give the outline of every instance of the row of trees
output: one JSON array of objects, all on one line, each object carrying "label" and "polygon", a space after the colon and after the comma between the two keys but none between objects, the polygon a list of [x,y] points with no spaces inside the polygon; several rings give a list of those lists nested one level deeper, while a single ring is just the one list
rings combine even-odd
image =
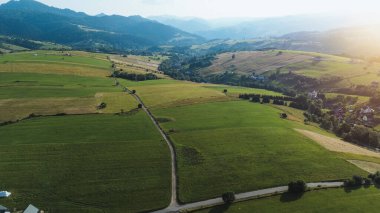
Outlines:
[{"label": "row of trees", "polygon": [[143,74],[128,73],[128,72],[115,71],[112,76],[113,77],[125,79],[135,81],[140,81],[153,80],[157,80],[158,78],[157,76],[151,73]]}]

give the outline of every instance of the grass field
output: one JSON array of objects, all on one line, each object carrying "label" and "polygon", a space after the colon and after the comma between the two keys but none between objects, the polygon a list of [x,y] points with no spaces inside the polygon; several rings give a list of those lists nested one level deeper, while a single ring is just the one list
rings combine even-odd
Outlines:
[{"label": "grass field", "polygon": [[33,119],[0,128],[1,148],[0,166],[1,170],[0,179],[2,189],[13,192],[12,197],[0,200],[3,205],[20,208],[24,208],[31,203],[50,212],[133,212],[166,207],[169,201],[170,195],[170,155],[166,144],[160,140],[160,136],[147,116],[141,111],[136,114],[128,116],[104,115],[51,117]]},{"label": "grass field", "polygon": [[204,86],[207,88],[213,89],[221,92],[225,89],[229,90],[227,94],[235,96],[246,93],[249,94],[259,94],[264,95],[279,96],[283,96],[283,94],[276,92],[271,91],[262,89],[251,88],[243,87],[232,86],[220,85],[212,85],[208,86]]},{"label": "grass field", "polygon": [[267,213],[277,212],[292,213],[297,212],[302,213],[307,212],[320,213],[331,212],[329,213],[348,212],[352,213],[361,212],[378,212],[379,205],[378,200],[380,197],[380,190],[374,187],[371,187],[367,189],[363,188],[355,190],[334,189],[313,191],[305,193],[300,199],[290,195],[284,195],[238,203],[230,206],[221,206],[210,209],[199,211],[196,213],[214,213],[218,212],[233,213],[258,212]]},{"label": "grass field", "polygon": [[[379,74],[380,68],[380,63],[370,63],[360,60],[355,60],[348,58],[331,55],[316,53],[297,51],[275,50],[269,51],[245,51],[230,53],[225,53],[217,55],[211,66],[201,69],[200,73],[203,75],[221,74],[227,71],[240,75],[263,74],[270,74],[278,71],[284,73],[293,72],[293,73],[319,79],[335,76],[344,78],[341,81],[336,83],[335,87],[348,87],[352,85],[370,85],[373,81],[380,82],[380,78]],[[235,55],[234,59],[231,57]]]},{"label": "grass field", "polygon": [[98,92],[117,92],[121,90],[120,88],[114,86],[114,81],[109,78],[86,77],[67,75],[37,74],[35,73],[31,74],[25,73],[0,73],[0,87],[2,88],[0,92],[0,99],[29,98],[56,97],[88,97],[93,96]]},{"label": "grass field", "polygon": [[17,64],[18,63],[47,63],[64,64],[68,64],[80,66],[84,66],[97,68],[104,69],[108,69],[111,67],[111,63],[105,59],[101,61],[98,56],[97,58],[90,54],[86,55],[82,54],[77,54],[77,52],[69,52],[39,51],[32,51],[30,52],[26,52],[7,54],[0,56],[0,64],[13,63]]},{"label": "grass field", "polygon": [[317,181],[350,177],[353,173],[366,175],[364,172],[328,151],[312,141],[294,131],[294,127],[304,125],[294,122],[280,119],[279,115],[281,111],[268,106],[241,101],[201,104],[189,106],[153,110],[154,114],[159,117],[171,118],[172,122],[161,123],[165,130],[170,133],[170,137],[174,140],[178,155],[179,189],[180,201],[189,202],[216,197],[227,191],[241,192],[287,184],[291,180],[302,179],[306,181]]}]

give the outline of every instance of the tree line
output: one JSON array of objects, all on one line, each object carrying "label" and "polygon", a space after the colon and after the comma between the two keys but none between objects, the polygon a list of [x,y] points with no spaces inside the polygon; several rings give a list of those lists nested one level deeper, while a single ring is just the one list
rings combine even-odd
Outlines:
[{"label": "tree line", "polygon": [[155,80],[159,79],[158,78],[157,76],[151,73],[143,74],[130,73],[126,72],[116,71],[112,74],[112,77],[114,77],[128,80],[137,81]]}]

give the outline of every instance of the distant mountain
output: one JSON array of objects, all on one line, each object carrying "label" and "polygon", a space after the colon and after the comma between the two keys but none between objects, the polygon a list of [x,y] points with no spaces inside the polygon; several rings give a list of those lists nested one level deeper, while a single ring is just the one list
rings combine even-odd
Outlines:
[{"label": "distant mountain", "polygon": [[203,42],[202,38],[169,26],[137,16],[126,17],[114,15],[110,16],[105,15],[97,16],[90,16],[84,13],[77,12],[67,9],[60,9],[48,6],[33,0],[12,0],[7,3],[0,5],[0,34],[36,40],[47,41],[68,45],[78,48],[89,50],[115,51],[119,50],[138,49],[161,45],[187,45]]},{"label": "distant mountain", "polygon": [[337,54],[343,54],[351,56],[368,57],[380,57],[380,34],[380,25],[370,25],[372,26],[353,27],[343,28],[331,30],[323,32],[300,32],[288,34],[281,37],[281,39],[291,41],[293,44],[292,48],[301,50],[323,52]]},{"label": "distant mountain", "polygon": [[190,17],[188,18],[183,18],[171,16],[156,16],[152,17],[149,17],[149,19],[158,21],[159,22],[166,25],[172,26],[179,29],[183,30],[187,32],[194,33],[196,32],[209,30],[212,27],[208,21],[203,19]]},{"label": "distant mountain", "polygon": [[328,15],[300,15],[280,17],[264,18],[229,18],[209,20],[194,18],[183,18],[167,16],[151,17],[151,19],[159,21],[161,23],[175,27],[209,39],[245,39],[271,37],[276,37],[295,32],[306,31],[325,31],[340,28],[366,24],[371,21],[359,16],[354,19],[344,15]]}]

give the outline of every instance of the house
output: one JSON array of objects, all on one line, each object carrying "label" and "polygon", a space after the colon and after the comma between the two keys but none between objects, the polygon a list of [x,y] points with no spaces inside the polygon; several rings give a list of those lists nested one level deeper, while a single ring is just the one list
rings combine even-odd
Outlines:
[{"label": "house", "polygon": [[313,99],[317,99],[318,98],[318,94],[319,94],[315,89],[313,92],[309,92],[308,95],[309,98]]},{"label": "house", "polygon": [[28,209],[25,209],[23,213],[39,213],[40,211],[40,210],[31,204],[26,208]]},{"label": "house", "polygon": [[0,198],[5,198],[10,196],[12,194],[10,192],[4,191],[0,191]]},{"label": "house", "polygon": [[363,115],[372,115],[375,111],[375,110],[368,106],[365,106],[367,107],[363,107],[360,111],[360,114]]},{"label": "house", "polygon": [[261,81],[265,80],[265,76],[255,76],[253,75],[249,77],[252,78],[250,79]]},{"label": "house", "polygon": [[8,208],[5,207],[0,205],[0,213],[10,213],[10,210],[9,212]]}]

